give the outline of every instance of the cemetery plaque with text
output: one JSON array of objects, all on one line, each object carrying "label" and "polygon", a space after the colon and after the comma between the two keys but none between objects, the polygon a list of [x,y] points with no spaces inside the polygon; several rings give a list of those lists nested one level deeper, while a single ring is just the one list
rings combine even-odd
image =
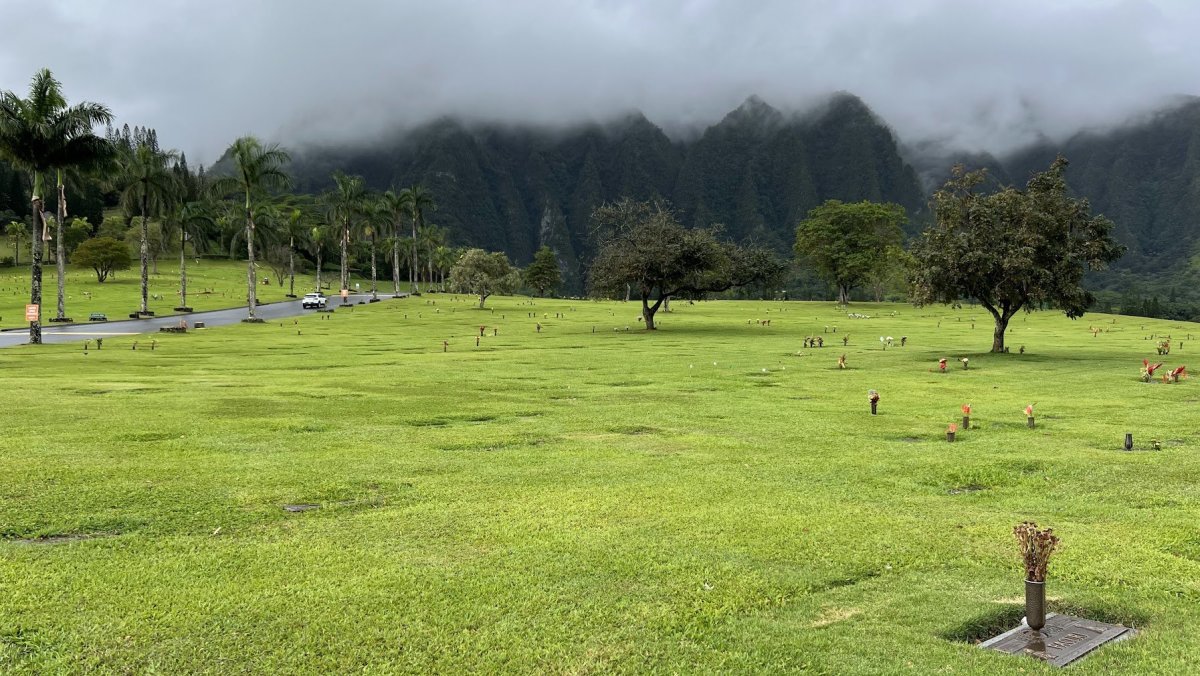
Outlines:
[{"label": "cemetery plaque with text", "polygon": [[1134,629],[1070,616],[1051,613],[1047,615],[1045,628],[1037,632],[1023,625],[982,643],[981,647],[1012,654],[1022,654],[1037,658],[1055,666],[1065,666],[1077,660],[1106,643],[1129,638],[1136,633]]}]

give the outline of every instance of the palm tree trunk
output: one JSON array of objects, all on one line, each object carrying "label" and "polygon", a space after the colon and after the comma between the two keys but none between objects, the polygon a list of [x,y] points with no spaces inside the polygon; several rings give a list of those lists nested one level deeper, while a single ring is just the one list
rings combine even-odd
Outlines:
[{"label": "palm tree trunk", "polygon": [[316,257],[316,290],[319,294],[321,290],[322,253],[322,249],[318,246]]},{"label": "palm tree trunk", "polygon": [[256,295],[256,289],[257,283],[255,266],[254,233],[255,228],[250,205],[249,196],[247,196],[246,205],[246,234],[248,257],[248,294],[247,298],[248,308],[248,320],[255,321]]},{"label": "palm tree trunk", "polygon": [[370,240],[371,274],[371,292],[373,301],[378,299],[377,290],[377,278],[376,255],[376,240],[374,232],[372,232]]},{"label": "palm tree trunk", "polygon": [[[42,238],[39,232],[39,224],[44,228],[43,209],[43,202],[39,194],[42,182],[40,175],[35,174],[34,185],[34,192],[31,202],[32,213],[31,280],[31,290],[30,303],[40,307],[42,292]],[[30,322],[29,329],[29,344],[42,344],[42,335],[40,317],[40,312],[38,320]]]},{"label": "palm tree trunk", "polygon": [[65,248],[63,240],[63,226],[66,216],[65,189],[60,174],[58,184],[58,202],[56,232],[56,266],[58,287],[57,292],[57,309],[56,320],[65,321]]},{"label": "palm tree trunk", "polygon": [[295,298],[294,287],[295,276],[294,267],[294,236],[289,239],[289,297]]},{"label": "palm tree trunk", "polygon": [[186,231],[181,225],[180,269],[180,308],[187,308],[187,286],[186,263],[185,248],[186,250]]},{"label": "palm tree trunk", "polygon": [[341,264],[340,277],[342,290],[348,290],[348,254],[349,224],[347,220],[343,225],[343,229],[341,241]]},{"label": "palm tree trunk", "polygon": [[392,261],[394,289],[394,296],[400,295],[400,261],[399,244],[400,234],[399,223],[394,223],[394,234],[392,250]]},{"label": "palm tree trunk", "polygon": [[417,219],[414,215],[412,231],[412,268],[410,272],[410,291],[415,294],[419,292],[417,281],[418,273],[417,240]]},{"label": "palm tree trunk", "polygon": [[140,258],[141,302],[139,314],[144,314],[148,313],[148,222],[147,218],[148,206],[148,196],[145,192],[142,198],[141,221]]}]

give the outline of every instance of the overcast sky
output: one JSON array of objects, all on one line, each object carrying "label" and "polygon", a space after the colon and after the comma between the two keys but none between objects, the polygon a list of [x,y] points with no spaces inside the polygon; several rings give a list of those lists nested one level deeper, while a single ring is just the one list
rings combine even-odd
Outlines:
[{"label": "overcast sky", "polygon": [[235,136],[252,133],[285,143],[377,138],[382,131],[448,113],[490,119],[553,123],[605,118],[636,107],[667,129],[710,123],[754,93],[781,109],[804,109],[836,89],[858,94],[909,142],[933,139],[955,147],[1003,152],[1042,133],[1058,138],[1082,127],[1115,124],[1179,94],[1200,95],[1200,2],[1193,0],[219,0],[0,0],[0,87],[24,94],[34,69],[50,66],[72,101],[90,100],[109,104],[121,122],[154,126],[163,145],[184,149],[193,161],[212,162]]}]

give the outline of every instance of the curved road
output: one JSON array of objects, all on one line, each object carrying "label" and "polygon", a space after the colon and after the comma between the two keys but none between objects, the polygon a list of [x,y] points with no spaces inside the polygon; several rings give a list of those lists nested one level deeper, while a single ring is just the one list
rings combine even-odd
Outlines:
[{"label": "curved road", "polygon": [[[66,324],[43,323],[42,330],[43,343],[60,343],[115,336],[123,336],[157,332],[159,328],[177,326],[181,319],[186,320],[190,328],[197,322],[203,322],[207,328],[238,323],[248,315],[245,306],[238,308],[179,314],[166,315],[143,319],[100,322],[81,322]],[[297,300],[258,305],[256,315],[267,321],[277,319],[318,312],[301,308],[301,300]],[[28,340],[28,328],[0,331],[0,348],[26,344]],[[366,301],[370,298],[369,294],[350,294],[349,301],[356,304],[360,301]],[[340,304],[340,296],[330,296],[328,308],[336,310]],[[381,302],[393,296],[380,294]]]}]

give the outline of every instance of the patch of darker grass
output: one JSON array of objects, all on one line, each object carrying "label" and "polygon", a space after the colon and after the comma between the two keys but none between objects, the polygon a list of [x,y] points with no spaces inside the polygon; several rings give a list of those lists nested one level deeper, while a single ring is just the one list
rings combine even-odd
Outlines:
[{"label": "patch of darker grass", "polygon": [[118,439],[125,441],[138,442],[145,443],[163,441],[180,438],[179,434],[175,432],[153,431],[141,431],[137,432],[130,432],[119,435]]},{"label": "patch of darker grass", "polygon": [[620,425],[608,428],[610,432],[620,434],[634,436],[642,435],[659,434],[661,430],[652,426],[640,425]]},{"label": "patch of darker grass", "polygon": [[819,593],[856,585],[870,580],[880,576],[880,572],[876,570],[865,570],[846,576],[832,579],[818,584],[809,589],[811,593]]}]

